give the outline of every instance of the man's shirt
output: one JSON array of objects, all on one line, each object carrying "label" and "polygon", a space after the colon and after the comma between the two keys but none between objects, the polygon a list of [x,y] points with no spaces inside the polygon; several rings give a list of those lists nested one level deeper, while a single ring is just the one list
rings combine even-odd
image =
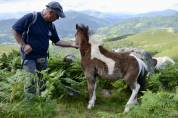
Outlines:
[{"label": "man's shirt", "polygon": [[[32,52],[28,53],[30,54],[25,55],[25,59],[35,59],[43,57],[47,57],[47,52],[49,45],[49,39],[54,43],[58,42],[60,40],[57,33],[56,29],[52,23],[46,22],[43,18],[40,12],[37,13],[37,18],[35,23],[30,26],[28,36],[25,37],[24,42],[32,47]],[[16,22],[12,27],[16,32],[22,35],[23,33],[27,31],[28,28],[30,23],[32,23],[33,19],[33,13],[30,13],[25,15]]]}]

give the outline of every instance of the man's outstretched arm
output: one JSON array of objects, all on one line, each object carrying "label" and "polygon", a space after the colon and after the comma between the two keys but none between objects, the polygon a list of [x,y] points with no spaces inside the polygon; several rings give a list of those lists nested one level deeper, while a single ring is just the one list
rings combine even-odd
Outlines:
[{"label": "man's outstretched arm", "polygon": [[59,40],[61,41],[56,42],[55,45],[58,46],[65,47],[78,48],[78,46],[74,43],[76,42],[70,42]]}]

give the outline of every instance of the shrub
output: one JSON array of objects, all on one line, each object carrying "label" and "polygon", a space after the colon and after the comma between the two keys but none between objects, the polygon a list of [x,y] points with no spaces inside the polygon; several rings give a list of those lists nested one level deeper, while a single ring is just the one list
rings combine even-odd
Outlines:
[{"label": "shrub", "polygon": [[155,92],[162,89],[170,91],[174,91],[176,86],[178,86],[178,68],[175,67],[177,66],[169,66],[171,65],[168,66],[164,69],[160,70],[160,71],[153,75],[149,78],[147,79],[148,83],[147,86],[148,84],[148,89]]},{"label": "shrub", "polygon": [[21,65],[19,53],[18,51],[12,50],[13,51],[8,54],[4,53],[3,53],[0,58],[0,69],[6,69],[6,70],[15,72],[16,69],[20,69]]}]

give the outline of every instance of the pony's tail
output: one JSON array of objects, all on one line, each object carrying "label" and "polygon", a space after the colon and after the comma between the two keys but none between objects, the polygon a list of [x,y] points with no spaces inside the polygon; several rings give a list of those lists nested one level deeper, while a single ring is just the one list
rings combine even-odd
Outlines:
[{"label": "pony's tail", "polygon": [[138,77],[138,82],[140,85],[140,91],[145,91],[146,89],[146,79],[147,71],[144,67],[141,71],[139,76]]},{"label": "pony's tail", "polygon": [[142,60],[133,54],[130,54],[130,56],[132,56],[137,60],[139,69],[137,80],[137,81],[140,85],[140,91],[142,91],[146,89],[146,76],[148,71],[148,67],[147,66],[143,61],[144,60]]}]

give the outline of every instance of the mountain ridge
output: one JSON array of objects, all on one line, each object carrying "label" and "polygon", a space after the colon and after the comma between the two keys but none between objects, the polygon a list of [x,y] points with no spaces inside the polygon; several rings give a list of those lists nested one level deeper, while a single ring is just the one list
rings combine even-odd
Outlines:
[{"label": "mountain ridge", "polygon": [[[88,25],[90,29],[91,29],[98,35],[103,38],[108,39],[106,38],[118,37],[137,33],[154,28],[165,28],[170,27],[177,32],[178,32],[178,25],[177,20],[178,18],[177,11],[173,10],[164,10],[166,11],[161,11],[153,13],[139,14],[141,15],[125,14],[105,13],[85,11],[85,12],[70,11],[66,13],[66,18],[55,22],[56,28],[60,37],[63,38],[68,37],[72,38],[74,37],[75,29],[75,23]],[[0,43],[6,43],[13,42],[14,44],[14,40],[11,33],[11,26],[18,20],[16,19],[3,19],[5,20],[0,20]],[[162,14],[166,13],[166,15],[161,16],[163,15]],[[151,14],[150,16],[148,15]]]}]

